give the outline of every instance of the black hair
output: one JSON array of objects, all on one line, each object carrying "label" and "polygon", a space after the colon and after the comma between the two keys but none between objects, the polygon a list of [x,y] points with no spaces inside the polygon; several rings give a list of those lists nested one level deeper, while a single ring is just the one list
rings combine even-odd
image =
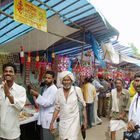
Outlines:
[{"label": "black hair", "polygon": [[117,80],[118,82],[118,80],[122,82],[123,86],[124,84],[124,83],[123,79],[119,78],[115,79],[115,85]]},{"label": "black hair", "polygon": [[46,71],[45,75],[48,74],[52,75],[53,79],[55,77],[55,73],[52,71]]},{"label": "black hair", "polygon": [[12,67],[14,69],[14,73],[17,73],[17,70],[16,65],[10,62],[3,64],[3,73],[6,67]]},{"label": "black hair", "polygon": [[140,72],[139,72],[134,75],[134,79],[138,78],[136,77],[140,78]]},{"label": "black hair", "polygon": [[89,78],[87,76],[84,80],[84,82],[89,82]]}]

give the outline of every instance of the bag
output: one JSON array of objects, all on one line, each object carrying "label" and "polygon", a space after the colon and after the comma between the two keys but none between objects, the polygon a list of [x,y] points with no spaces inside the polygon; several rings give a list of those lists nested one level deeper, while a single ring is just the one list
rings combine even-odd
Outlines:
[{"label": "bag", "polygon": [[83,113],[84,107],[80,100],[79,99],[78,92],[77,94],[76,88],[74,85],[74,90],[75,90],[78,102],[79,112],[80,122],[81,128],[81,132],[83,140],[85,140],[86,136],[86,129],[84,128],[83,121],[84,117],[83,119]]},{"label": "bag", "polygon": [[82,126],[83,118],[83,110],[84,108],[82,103],[80,102],[78,94],[76,90],[76,87],[74,85],[74,90],[75,90],[78,102],[79,112],[80,119],[80,123]]},{"label": "bag", "polygon": [[85,140],[86,136],[86,128],[85,130],[84,125],[81,126],[81,131],[83,139]]},{"label": "bag", "polygon": [[105,98],[107,93],[106,92],[104,93],[99,93],[98,97],[101,98]]},{"label": "bag", "polygon": [[136,130],[131,132],[127,131],[124,132],[124,138],[127,138],[129,140],[140,140],[140,127],[136,125],[136,127],[135,125]]}]

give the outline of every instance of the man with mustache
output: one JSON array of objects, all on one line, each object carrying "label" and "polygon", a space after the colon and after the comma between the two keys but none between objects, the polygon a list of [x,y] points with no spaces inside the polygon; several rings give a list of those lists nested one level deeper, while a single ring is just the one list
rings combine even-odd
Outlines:
[{"label": "man with mustache", "polygon": [[[122,129],[126,129],[127,116],[129,109],[130,102],[130,98],[128,90],[124,89],[123,86],[123,80],[119,78],[115,80],[115,84],[116,88],[114,90],[113,88],[111,92],[111,96],[110,100],[111,98],[110,106],[111,110],[110,119],[110,126],[111,136],[111,140],[116,140],[116,132],[117,132]],[[123,136],[122,134],[122,138],[123,140]]]},{"label": "man with mustache", "polygon": [[[129,120],[127,128],[128,131],[133,132],[137,129],[140,129],[140,72],[138,73],[136,73],[134,77],[134,87],[136,91],[136,94],[133,99],[130,106],[129,113]],[[139,138],[137,139],[140,139],[140,135],[139,133]],[[139,132],[140,134],[140,131]]]},{"label": "man with mustache", "polygon": [[15,65],[11,63],[8,63],[3,65],[3,80],[1,85],[0,86],[0,140],[19,140],[20,134],[20,130],[19,121],[18,117],[20,112],[24,106],[26,101],[26,92],[25,88],[19,85],[14,82],[15,78],[15,75],[17,70]]},{"label": "man with mustache", "polygon": [[[55,108],[55,101],[57,88],[54,84],[55,73],[52,71],[46,71],[45,76],[45,86],[43,87],[43,91],[41,96],[37,91],[36,91],[33,89],[30,90],[30,93],[34,96],[36,97],[36,103],[38,103],[40,107],[39,115],[38,120],[38,125],[41,125],[41,140],[53,140],[55,139],[53,135],[50,133],[49,129],[51,120],[52,120],[53,113]],[[56,128],[56,125],[55,126]]]},{"label": "man with mustache", "polygon": [[61,78],[62,88],[58,89],[56,99],[56,105],[52,120],[51,123],[50,128],[51,132],[54,128],[54,126],[53,125],[59,113],[60,120],[59,125],[59,135],[61,140],[78,140],[78,136],[80,129],[80,118],[79,111],[78,100],[83,104],[84,108],[83,112],[84,118],[83,120],[85,121],[83,123],[85,128],[87,123],[86,117],[85,106],[86,105],[84,99],[83,101],[83,96],[80,88],[78,87],[72,86],[72,85],[74,82],[74,77],[72,73],[68,71],[63,71],[60,76]]}]

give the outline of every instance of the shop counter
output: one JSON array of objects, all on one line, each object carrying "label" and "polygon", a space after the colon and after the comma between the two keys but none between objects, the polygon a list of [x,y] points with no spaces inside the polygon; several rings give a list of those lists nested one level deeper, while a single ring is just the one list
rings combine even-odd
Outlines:
[{"label": "shop counter", "polygon": [[[20,114],[19,118],[20,120],[20,125],[21,133],[20,140],[40,140],[40,126],[37,125],[37,121],[38,115],[39,113],[33,109],[24,109]],[[56,138],[57,136],[58,138],[58,132],[57,132],[54,134]]]},{"label": "shop counter", "polygon": [[40,126],[37,125],[38,112],[34,113],[30,114],[32,113],[27,113],[32,111],[30,110],[31,111],[27,110],[26,111],[24,110],[25,111],[21,112],[19,117],[20,121],[20,125],[21,133],[20,140],[40,140]]},{"label": "shop counter", "polygon": [[20,125],[24,125],[30,123],[37,121],[38,115],[38,113],[34,113],[33,116],[29,117],[26,119],[20,121]]}]

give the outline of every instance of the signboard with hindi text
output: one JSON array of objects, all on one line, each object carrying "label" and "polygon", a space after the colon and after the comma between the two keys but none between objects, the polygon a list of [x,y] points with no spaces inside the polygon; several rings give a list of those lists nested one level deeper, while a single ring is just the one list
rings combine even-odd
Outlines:
[{"label": "signboard with hindi text", "polygon": [[47,20],[46,11],[40,8],[25,0],[14,0],[14,20],[20,22],[29,26],[31,26],[37,29],[41,30],[45,32],[47,32]]}]

